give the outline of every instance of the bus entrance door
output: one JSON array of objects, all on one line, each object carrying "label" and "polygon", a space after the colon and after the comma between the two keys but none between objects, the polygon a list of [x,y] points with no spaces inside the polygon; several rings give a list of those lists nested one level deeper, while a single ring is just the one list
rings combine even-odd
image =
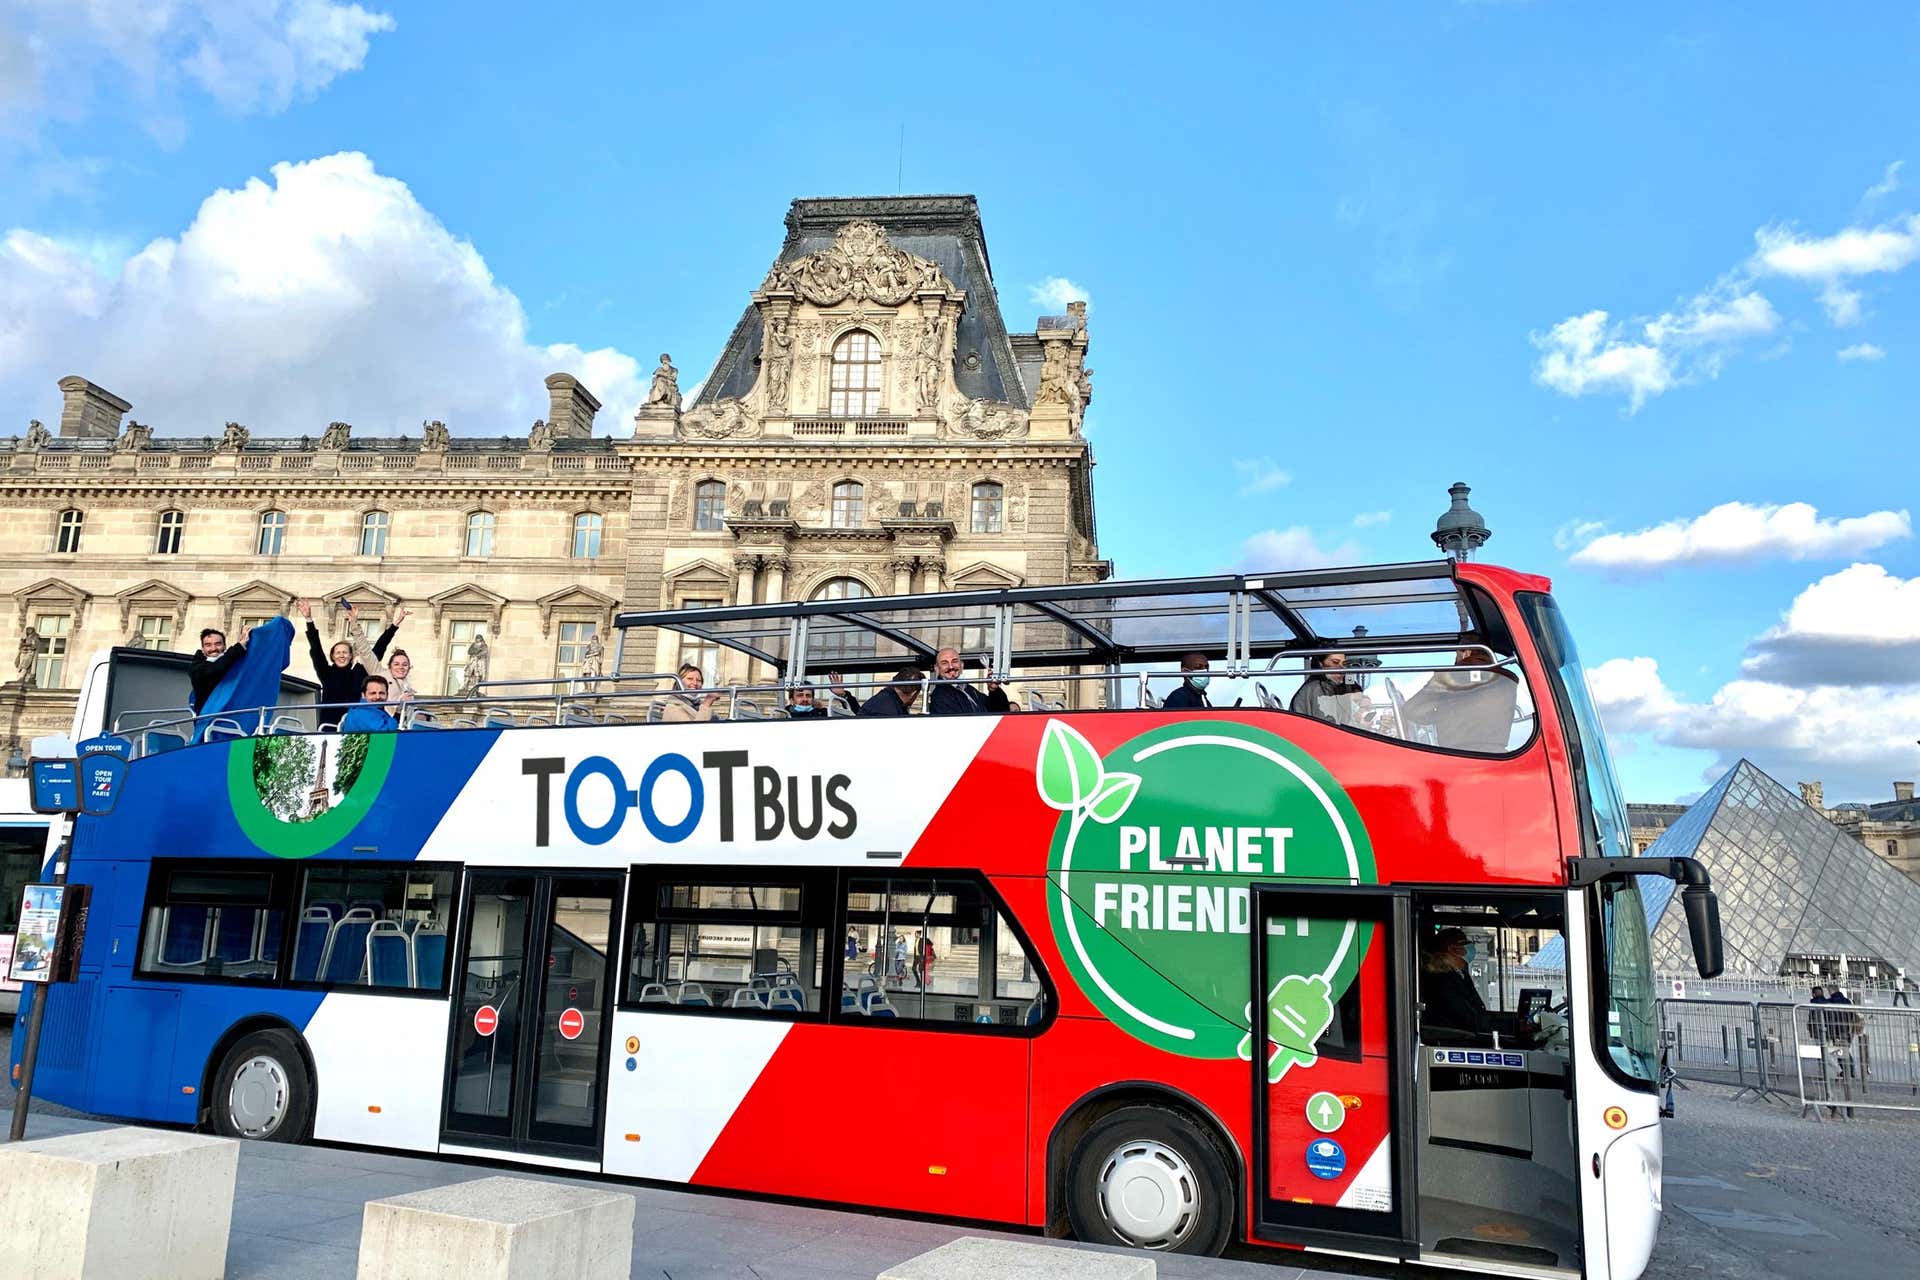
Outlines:
[{"label": "bus entrance door", "polygon": [[1405,891],[1374,887],[1302,888],[1261,886],[1254,890],[1253,987],[1265,1009],[1254,1009],[1247,1051],[1255,1073],[1255,1235],[1262,1239],[1408,1259],[1416,1253],[1411,1134],[1407,1109],[1411,1088],[1409,900]]},{"label": "bus entrance door", "polygon": [[608,1058],[605,1042],[612,1004],[610,943],[616,936],[621,879],[618,875],[477,871],[469,878],[462,918],[461,957],[451,1033],[442,1149],[474,1147],[539,1154],[598,1166]]}]

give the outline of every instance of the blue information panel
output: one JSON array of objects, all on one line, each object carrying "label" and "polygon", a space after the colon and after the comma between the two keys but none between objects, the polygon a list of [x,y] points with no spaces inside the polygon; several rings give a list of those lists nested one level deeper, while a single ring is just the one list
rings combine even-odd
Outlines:
[{"label": "blue information panel", "polygon": [[103,816],[111,812],[125,781],[128,768],[127,761],[115,755],[96,752],[82,756],[78,762],[81,788],[80,797],[80,811],[86,815]]},{"label": "blue information panel", "polygon": [[30,762],[29,775],[31,809],[41,813],[73,813],[79,810],[79,786],[77,761],[70,759],[37,759]]}]

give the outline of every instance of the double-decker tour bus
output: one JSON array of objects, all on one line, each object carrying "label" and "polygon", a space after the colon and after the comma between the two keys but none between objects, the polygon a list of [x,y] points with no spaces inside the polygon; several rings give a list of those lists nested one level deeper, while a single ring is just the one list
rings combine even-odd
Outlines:
[{"label": "double-decker tour bus", "polygon": [[[1718,967],[1710,890],[1695,863],[1629,858],[1624,810],[1573,642],[1543,579],[1488,566],[1441,563],[621,613],[614,672],[407,704],[395,733],[316,733],[311,705],[224,712],[208,723],[149,708],[110,721],[138,750],[116,809],[74,821],[69,874],[95,886],[79,981],[52,988],[36,1087],[67,1106],[264,1140],[342,1142],[1026,1226],[1108,1244],[1212,1254],[1232,1243],[1319,1248],[1514,1275],[1638,1276],[1650,1255],[1661,1205],[1656,1017],[1640,876],[1684,881],[1702,969]],[[1558,938],[1563,970],[1523,963]],[[953,649],[978,666],[957,681]]]}]

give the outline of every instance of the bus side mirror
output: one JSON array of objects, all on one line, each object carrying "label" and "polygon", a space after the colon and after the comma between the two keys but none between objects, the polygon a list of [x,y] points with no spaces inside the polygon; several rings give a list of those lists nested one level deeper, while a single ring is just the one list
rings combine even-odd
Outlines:
[{"label": "bus side mirror", "polygon": [[1717,898],[1710,887],[1690,884],[1681,891],[1691,946],[1701,978],[1715,978],[1723,972],[1724,962]]}]

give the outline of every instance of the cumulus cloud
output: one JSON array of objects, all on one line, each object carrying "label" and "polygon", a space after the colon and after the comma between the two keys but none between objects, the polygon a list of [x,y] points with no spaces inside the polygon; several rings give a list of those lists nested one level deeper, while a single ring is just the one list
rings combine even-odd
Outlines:
[{"label": "cumulus cloud", "polygon": [[1267,529],[1246,539],[1241,546],[1236,569],[1243,572],[1262,572],[1317,568],[1362,563],[1366,560],[1366,552],[1355,543],[1345,540],[1329,545],[1322,544],[1309,527],[1296,525],[1281,529]]},{"label": "cumulus cloud", "polygon": [[1682,705],[1664,686],[1656,660],[1650,657],[1613,658],[1587,672],[1590,690],[1608,733],[1630,733],[1656,729],[1668,722]]},{"label": "cumulus cloud", "polygon": [[1894,160],[1886,166],[1881,180],[1868,188],[1863,194],[1862,202],[1871,202],[1885,197],[1897,191],[1901,185],[1900,174],[1905,164],[1905,160]]},{"label": "cumulus cloud", "polygon": [[1602,521],[1573,520],[1565,523],[1555,530],[1552,541],[1556,549],[1568,551],[1584,545],[1607,531],[1607,524]]},{"label": "cumulus cloud", "polygon": [[1380,510],[1359,513],[1354,516],[1352,522],[1355,528],[1367,528],[1385,524],[1391,521],[1394,513],[1390,510]]},{"label": "cumulus cloud", "polygon": [[0,21],[0,132],[31,138],[47,120],[76,121],[90,113],[95,83],[112,79],[142,114],[142,123],[164,142],[178,142],[183,130],[178,115],[181,90],[195,87],[232,113],[277,112],[363,66],[373,36],[395,27],[390,15],[336,0],[206,0],[166,3],[155,0],[18,0]]},{"label": "cumulus cloud", "polygon": [[1269,457],[1233,459],[1232,463],[1233,471],[1242,479],[1239,492],[1243,497],[1270,493],[1291,483],[1291,474],[1280,468]]},{"label": "cumulus cloud", "polygon": [[1839,349],[1835,354],[1840,361],[1878,361],[1885,357],[1885,350],[1874,343],[1862,342]]},{"label": "cumulus cloud", "polygon": [[494,279],[481,254],[420,204],[405,183],[378,172],[365,154],[345,153],[272,167],[271,176],[207,196],[190,226],[115,263],[94,247],[19,228],[0,234],[0,295],[9,299],[9,324],[0,325],[0,403],[57,415],[57,378],[79,372],[135,403],[134,415],[163,434],[216,435],[225,420],[239,420],[261,434],[317,434],[334,418],[353,422],[367,433],[416,430],[423,417],[444,419],[457,433],[522,432],[548,408],[543,376],[561,370],[575,373],[603,400],[600,428],[625,430],[646,386],[641,364],[619,350],[530,343],[525,312],[515,294]]},{"label": "cumulus cloud", "polygon": [[1842,685],[1920,683],[1920,577],[1903,579],[1877,564],[1857,563],[1809,586],[1796,597],[1777,626],[1753,640],[1741,668],[1746,675],[1790,682]]},{"label": "cumulus cloud", "polygon": [[1847,282],[1861,276],[1898,272],[1920,257],[1920,215],[1908,215],[1874,228],[1849,227],[1829,236],[1808,236],[1789,226],[1777,225],[1762,228],[1755,232],[1756,251],[1749,265],[1756,275],[1777,275],[1819,285],[1822,304],[1832,324],[1842,327],[1858,324],[1864,314],[1862,293]]},{"label": "cumulus cloud", "polygon": [[1535,382],[1568,396],[1609,393],[1626,395],[1632,412],[1677,385],[1717,376],[1727,355],[1745,341],[1776,331],[1781,318],[1763,294],[1724,283],[1694,296],[1676,309],[1651,319],[1615,322],[1606,310],[1594,310],[1564,320],[1546,332],[1529,335],[1541,354],[1534,372]]},{"label": "cumulus cloud", "polygon": [[[1909,512],[1884,510],[1857,517],[1824,519],[1811,504],[1762,505],[1735,501],[1722,504],[1697,517],[1677,519],[1631,533],[1598,533],[1580,543],[1570,558],[1573,563],[1611,569],[1646,570],[1681,564],[1726,563],[1772,558],[1794,560],[1855,555],[1911,535],[1912,525]],[[1575,526],[1574,538],[1583,530],[1599,528],[1591,524]]]},{"label": "cumulus cloud", "polygon": [[1029,288],[1029,297],[1032,304],[1042,309],[1043,314],[1064,314],[1068,303],[1076,301],[1086,301],[1088,314],[1092,314],[1094,308],[1088,291],[1070,279],[1059,276],[1049,276]]}]

